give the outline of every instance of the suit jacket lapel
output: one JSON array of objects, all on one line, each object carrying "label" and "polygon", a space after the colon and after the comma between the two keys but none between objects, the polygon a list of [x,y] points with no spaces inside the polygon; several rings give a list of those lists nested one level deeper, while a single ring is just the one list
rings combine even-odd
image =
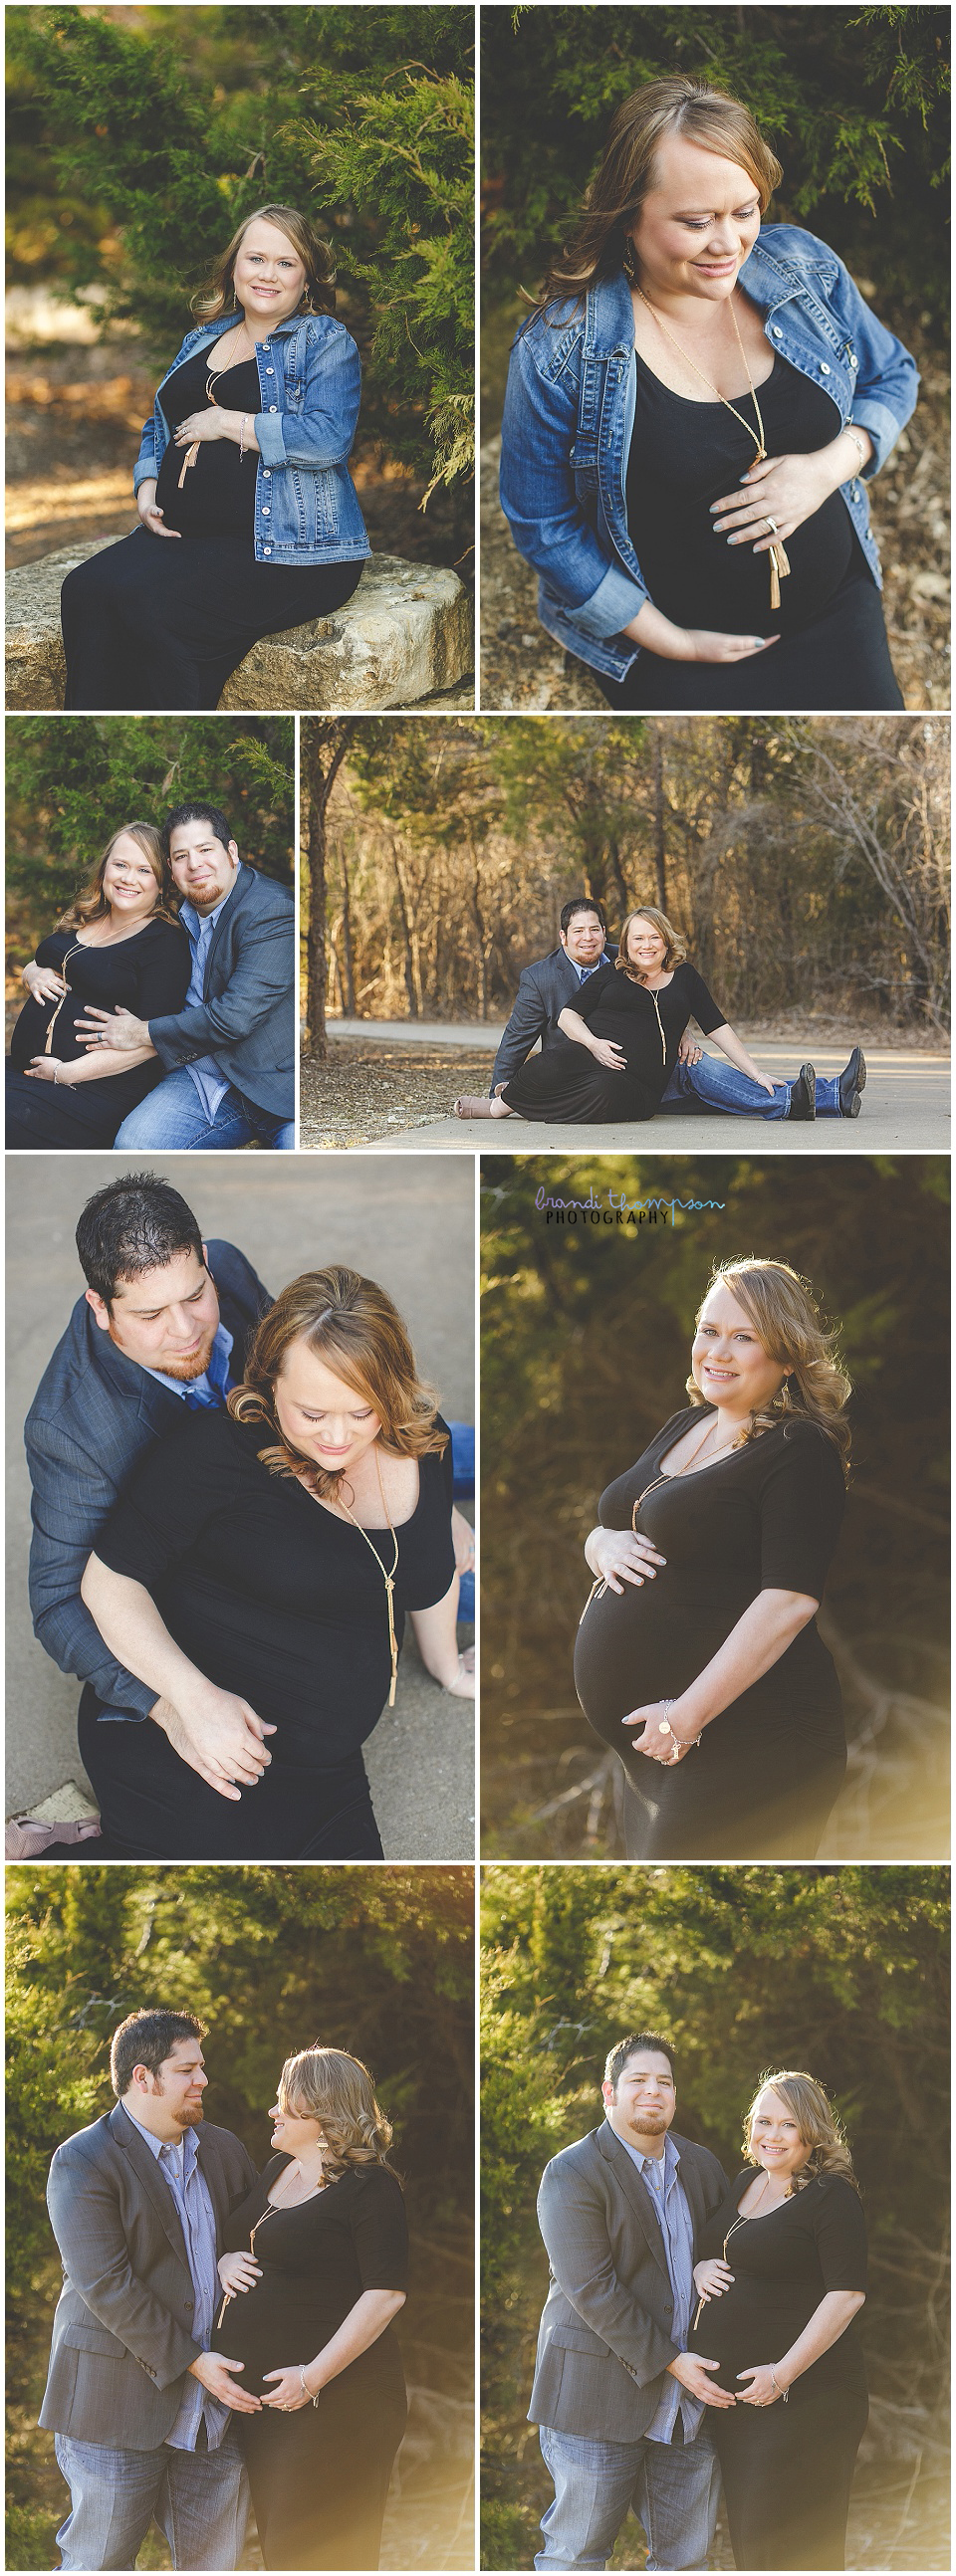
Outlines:
[{"label": "suit jacket lapel", "polygon": [[174,2198],[145,2139],[140,2136],[136,2124],[124,2111],[120,2103],[109,2116],[109,2124],[117,2143],[129,2159],[145,2192],[151,2201],[169,2242],[188,2270],[188,2260],[182,2227]]},{"label": "suit jacket lapel", "polygon": [[204,1001],[209,998],[212,963],[221,942],[246,894],[249,881],[255,874],[240,860],[237,878],[223,904],[213,927],[204,963],[203,990]]},{"label": "suit jacket lapel", "polygon": [[649,2249],[669,2283],[669,2276],[661,2229],[649,2191],[626,2149],[606,2122],[596,2135],[599,2150],[611,2166],[617,2180],[639,2221]]}]

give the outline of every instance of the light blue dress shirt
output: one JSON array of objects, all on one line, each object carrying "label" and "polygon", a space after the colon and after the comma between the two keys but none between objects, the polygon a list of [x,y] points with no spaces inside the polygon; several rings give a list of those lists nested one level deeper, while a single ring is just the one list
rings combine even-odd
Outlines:
[{"label": "light blue dress shirt", "polygon": [[[217,2310],[222,2295],[217,2266],[215,2215],[209,2190],[198,2164],[198,2139],[194,2129],[187,2130],[180,2141],[166,2145],[132,2117],[125,2102],[121,2106],[153,2156],[173,2196],[181,2223],[195,2300],[191,2331],[198,2346],[208,2351]],[[165,2445],[182,2450],[195,2451],[200,2424],[204,2419],[208,2449],[218,2450],[229,2427],[231,2411],[212,2397],[199,2380],[187,2372],[183,2400]]]},{"label": "light blue dress shirt", "polygon": [[[203,1003],[205,965],[213,929],[234,888],[230,887],[229,892],[213,912],[200,916],[189,901],[182,902],[179,917],[188,934],[192,957],[192,970],[184,1007]],[[211,1121],[230,1086],[213,1057],[208,1055],[189,1062],[186,1068],[198,1092],[207,1116]]]},{"label": "light blue dress shirt", "polygon": [[[693,2223],[679,2172],[680,2159],[670,2134],[666,2135],[661,2159],[641,2153],[623,2139],[619,2139],[641,2176],[652,2200],[661,2230],[674,2305],[672,2339],[681,2351],[686,2350],[695,2294],[693,2276]],[[705,2408],[671,2375],[665,2372],[661,2399],[645,2437],[670,2444],[679,2412],[685,2443],[695,2439]]]},{"label": "light blue dress shirt", "polygon": [[565,950],[566,961],[572,968],[578,979],[579,986],[593,974],[597,971],[599,966],[609,961],[603,955],[593,964],[581,965]]}]

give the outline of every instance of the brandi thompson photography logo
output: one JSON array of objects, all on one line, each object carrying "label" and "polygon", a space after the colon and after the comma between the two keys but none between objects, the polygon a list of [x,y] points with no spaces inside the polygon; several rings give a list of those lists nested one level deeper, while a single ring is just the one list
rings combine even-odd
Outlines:
[{"label": "brandi thompson photography logo", "polygon": [[709,1199],[651,1196],[630,1198],[625,1190],[610,1186],[600,1195],[592,1185],[584,1198],[566,1198],[551,1194],[541,1185],[536,1192],[534,1205],[547,1224],[562,1225],[585,1224],[607,1226],[673,1225],[676,1216],[723,1210],[726,1203]]}]

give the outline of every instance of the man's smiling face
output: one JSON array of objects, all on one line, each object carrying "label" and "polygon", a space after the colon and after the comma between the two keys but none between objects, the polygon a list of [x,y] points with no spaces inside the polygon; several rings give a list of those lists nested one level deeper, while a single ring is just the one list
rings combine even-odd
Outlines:
[{"label": "man's smiling face", "polygon": [[208,1367],[220,1318],[217,1292],[205,1262],[205,1245],[201,1262],[194,1248],[178,1252],[163,1266],[145,1270],[132,1279],[117,1281],[111,1306],[90,1288],[85,1293],[96,1322],[122,1352],[141,1367],[158,1370],[185,1383],[202,1376]]}]

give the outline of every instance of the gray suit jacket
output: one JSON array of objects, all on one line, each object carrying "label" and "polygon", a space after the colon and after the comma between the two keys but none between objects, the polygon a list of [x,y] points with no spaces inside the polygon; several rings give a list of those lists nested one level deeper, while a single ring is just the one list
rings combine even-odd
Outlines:
[{"label": "gray suit jacket", "polygon": [[[564,949],[560,946],[522,971],[516,1001],[499,1046],[492,1075],[491,1092],[518,1072],[539,1039],[543,1051],[564,1035],[556,1027],[560,1011],[569,1006],[574,1008],[581,982]],[[612,963],[618,954],[615,944],[606,943],[601,963]]]},{"label": "gray suit jacket", "polygon": [[289,890],[241,862],[238,879],[215,924],[205,962],[203,1003],[187,1003],[179,1014],[149,1020],[150,1038],[166,1070],[175,1070],[205,1055],[212,1056],[225,1078],[259,1108],[288,1122],[295,1117],[295,903]]},{"label": "gray suit jacket", "polygon": [[[118,2103],[113,2111],[65,2142],[55,2153],[48,2178],[47,2202],[63,2265],[63,2289],[55,2312],[48,2379],[39,2420],[42,2427],[77,2439],[139,2450],[158,2448],[168,2436],[180,2407],[186,2373],[200,2349],[191,2332],[194,2294],[180,2219],[172,2194],[150,2150]],[[220,2244],[228,2218],[255,2182],[255,2167],[240,2141],[224,2129],[203,2125],[198,2129],[200,2166],[212,2198]]]},{"label": "gray suit jacket", "polygon": [[[141,1452],[182,1420],[183,1402],[122,1352],[98,1326],[84,1297],[80,1299],[48,1365],[25,1422],[24,1436],[33,1491],[29,1591],[35,1634],[60,1669],[91,1683],[102,1705],[145,1717],[156,1701],[156,1692],[127,1672],[111,1655],[79,1593],[86,1560]],[[252,1329],[273,1301],[242,1252],[224,1242],[210,1240],[207,1249],[223,1322],[233,1336],[232,1375],[239,1378]]]},{"label": "gray suit jacket", "polygon": [[[672,2339],[673,2303],[663,2238],[651,2196],[628,2152],[605,2121],[600,2128],[560,2153],[545,2169],[538,2200],[538,2217],[550,2263],[550,2288],[541,2321],[529,2419],[561,2431],[609,2441],[636,2441],[653,2419],[662,2391],[662,2376],[680,2348]],[[695,2234],[726,2193],[729,2185],[716,2156],[672,2132]]]}]

